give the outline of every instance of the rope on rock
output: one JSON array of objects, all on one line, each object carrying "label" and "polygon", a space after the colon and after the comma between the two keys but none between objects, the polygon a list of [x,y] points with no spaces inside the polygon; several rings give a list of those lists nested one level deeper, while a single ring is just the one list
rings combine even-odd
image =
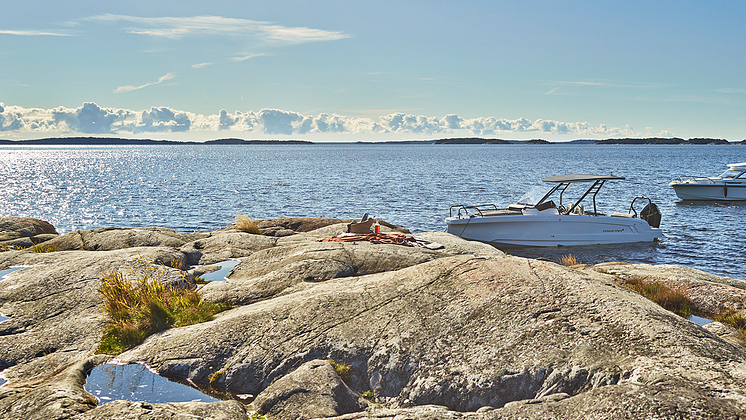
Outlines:
[{"label": "rope on rock", "polygon": [[403,234],[397,234],[371,233],[369,234],[344,234],[336,237],[326,238],[321,241],[328,242],[347,242],[368,241],[377,244],[393,244],[416,247],[417,240],[412,237],[409,237]]}]

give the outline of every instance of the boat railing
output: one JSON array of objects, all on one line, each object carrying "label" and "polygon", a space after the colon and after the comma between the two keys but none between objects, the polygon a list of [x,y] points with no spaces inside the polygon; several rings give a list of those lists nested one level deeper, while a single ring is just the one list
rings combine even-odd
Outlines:
[{"label": "boat railing", "polygon": [[454,205],[450,207],[449,212],[449,217],[454,217],[454,211],[457,210],[456,217],[461,218],[465,217],[484,216],[486,212],[499,210],[495,204],[481,204],[479,205],[472,205],[468,206],[464,205]]},{"label": "boat railing", "polygon": [[634,218],[639,218],[639,216],[637,212],[634,207],[635,203],[638,199],[642,201],[647,201],[648,205],[651,205],[652,203],[651,199],[647,197],[641,196],[637,196],[635,197],[634,197],[630,205],[630,207],[628,213],[633,215]]}]

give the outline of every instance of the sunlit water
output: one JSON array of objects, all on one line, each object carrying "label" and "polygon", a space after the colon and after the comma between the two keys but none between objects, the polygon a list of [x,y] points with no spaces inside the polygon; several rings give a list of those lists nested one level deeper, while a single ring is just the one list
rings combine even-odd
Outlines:
[{"label": "sunlit water", "polygon": [[727,163],[746,162],[746,146],[476,145],[422,145],[316,144],[312,145],[172,146],[58,146],[54,147],[0,146],[0,173],[4,185],[0,192],[0,215],[35,217],[49,221],[61,232],[110,226],[121,227],[163,226],[182,231],[210,231],[227,227],[238,212],[256,219],[299,216],[312,217],[355,218],[367,213],[416,232],[444,230],[450,205],[494,203],[504,206],[515,202],[532,187],[541,186],[540,178],[567,173],[613,174],[626,177],[628,181],[608,182],[597,198],[600,212],[626,211],[634,195],[650,196],[661,210],[664,237],[660,243],[583,247],[541,248],[509,248],[508,253],[554,260],[571,253],[581,262],[623,261],[685,265],[722,275],[745,279],[743,250],[746,246],[746,203],[681,203],[668,185],[672,175],[714,175],[721,172]]}]

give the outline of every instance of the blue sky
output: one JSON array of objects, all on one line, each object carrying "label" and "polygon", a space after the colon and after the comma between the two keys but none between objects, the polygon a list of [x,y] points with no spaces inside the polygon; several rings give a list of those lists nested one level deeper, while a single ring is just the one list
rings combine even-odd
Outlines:
[{"label": "blue sky", "polygon": [[741,140],[746,138],[746,8],[744,1],[356,1],[91,1],[59,2],[28,0],[3,3],[0,25],[0,140],[69,136],[99,136],[191,140],[237,137],[247,139],[305,139],[315,141],[374,141],[480,136],[486,138],[568,140],[582,138],[673,136],[685,138],[706,137]]}]

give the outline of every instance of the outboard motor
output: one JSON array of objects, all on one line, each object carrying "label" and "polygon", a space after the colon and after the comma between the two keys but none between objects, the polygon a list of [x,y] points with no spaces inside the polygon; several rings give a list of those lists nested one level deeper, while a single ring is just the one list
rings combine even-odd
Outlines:
[{"label": "outboard motor", "polygon": [[656,228],[660,227],[661,218],[661,214],[658,208],[651,200],[640,212],[640,218],[646,221],[651,227]]}]

